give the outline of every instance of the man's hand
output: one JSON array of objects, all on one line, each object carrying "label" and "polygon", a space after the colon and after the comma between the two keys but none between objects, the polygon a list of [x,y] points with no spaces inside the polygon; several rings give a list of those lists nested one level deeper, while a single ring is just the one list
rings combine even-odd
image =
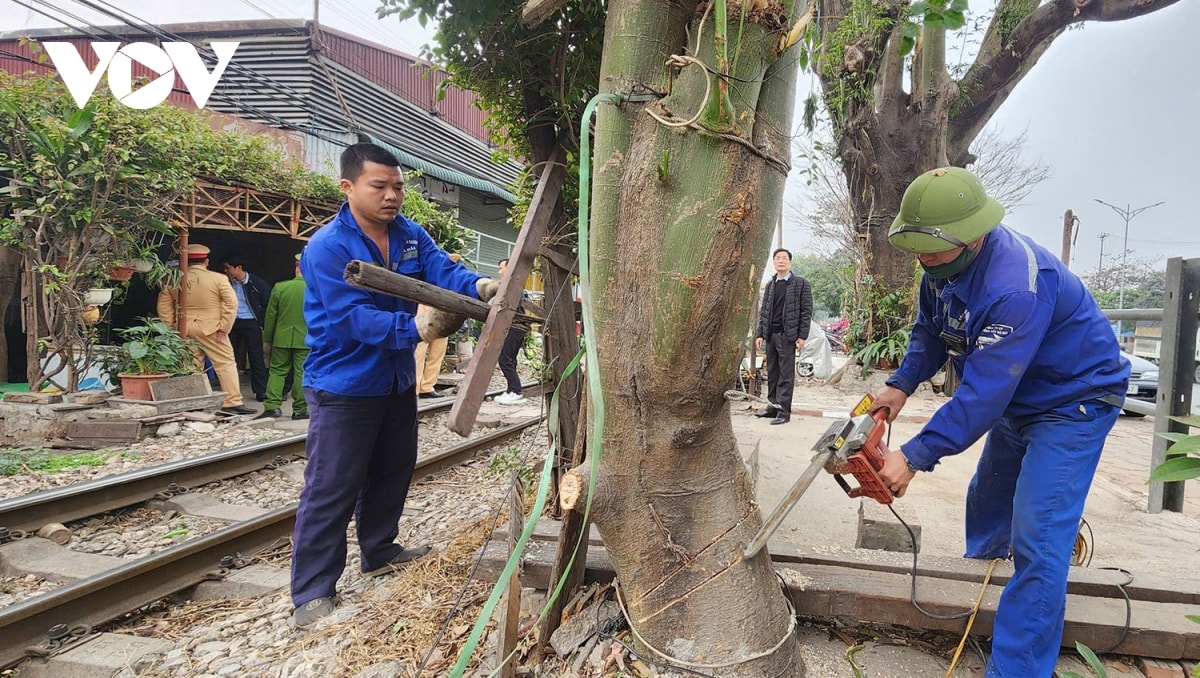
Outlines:
[{"label": "man's hand", "polygon": [[763,347],[764,339],[761,337],[757,337],[755,340],[755,346],[756,350],[761,351]]},{"label": "man's hand", "polygon": [[477,280],[476,287],[479,299],[485,302],[490,302],[493,298],[498,290],[499,284],[498,280],[487,278],[482,278]]},{"label": "man's hand", "polygon": [[214,337],[219,341],[225,341],[228,337],[228,333],[222,330],[218,330],[218,331],[214,333]]},{"label": "man's hand", "polygon": [[466,320],[465,316],[452,314],[429,306],[421,305],[415,318],[416,328],[421,340],[430,343],[437,339],[445,338],[456,332]]},{"label": "man's hand", "polygon": [[796,350],[798,351],[802,350],[806,343],[806,339],[799,339],[799,337],[796,341]]},{"label": "man's hand", "polygon": [[884,458],[884,464],[879,473],[880,478],[896,497],[903,497],[909,484],[916,473],[909,469],[902,451],[897,450],[888,453]]},{"label": "man's hand", "polygon": [[888,417],[888,423],[893,422],[900,412],[906,403],[908,396],[900,389],[890,386],[886,386],[875,395],[875,399],[868,412],[872,413],[883,408],[887,408],[889,412]]}]

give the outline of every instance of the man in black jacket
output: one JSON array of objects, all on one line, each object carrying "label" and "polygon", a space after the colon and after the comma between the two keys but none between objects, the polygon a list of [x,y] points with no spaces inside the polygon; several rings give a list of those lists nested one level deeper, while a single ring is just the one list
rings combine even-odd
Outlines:
[{"label": "man in black jacket", "polygon": [[233,346],[237,363],[241,364],[245,355],[249,366],[251,387],[259,403],[265,401],[268,374],[264,357],[263,330],[266,307],[272,287],[259,277],[253,276],[245,270],[245,259],[236,255],[225,259],[224,268],[238,299],[238,309],[233,329],[229,333],[229,338]]},{"label": "man in black jacket", "polygon": [[770,423],[774,425],[787,423],[790,419],[795,372],[795,355],[804,345],[808,337],[813,307],[811,289],[806,280],[790,272],[792,255],[789,250],[781,248],[773,252],[772,259],[776,273],[767,284],[764,295],[757,326],[755,344],[757,350],[762,350],[765,339],[767,345],[766,360],[768,379],[768,408],[754,416],[774,417]]}]

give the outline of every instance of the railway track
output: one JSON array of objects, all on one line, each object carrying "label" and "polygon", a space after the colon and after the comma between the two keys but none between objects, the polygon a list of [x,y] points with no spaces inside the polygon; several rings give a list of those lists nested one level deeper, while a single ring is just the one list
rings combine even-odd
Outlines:
[{"label": "railway track", "polygon": [[[0,609],[0,668],[9,668],[29,657],[55,653],[88,638],[91,628],[120,617],[163,598],[225,574],[241,553],[254,553],[291,535],[297,506],[293,503],[142,558]],[[10,538],[50,523],[71,521],[152,500],[174,482],[176,491],[257,471],[286,460],[304,456],[305,434],[268,441],[0,502],[0,525],[8,528]],[[542,419],[533,417],[417,459],[417,478],[464,463],[481,450],[499,445]],[[427,414],[450,408],[452,401],[420,407],[419,414]]]}]

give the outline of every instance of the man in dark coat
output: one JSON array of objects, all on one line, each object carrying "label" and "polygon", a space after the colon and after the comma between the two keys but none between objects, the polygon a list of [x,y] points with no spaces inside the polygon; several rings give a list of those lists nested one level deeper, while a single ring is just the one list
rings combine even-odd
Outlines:
[{"label": "man in dark coat", "polygon": [[772,417],[771,425],[783,424],[790,420],[795,373],[796,354],[804,345],[808,337],[813,307],[811,288],[805,279],[791,272],[791,252],[781,247],[773,253],[772,260],[776,273],[766,285],[755,337],[756,350],[762,350],[765,340],[768,383],[768,408],[755,415],[763,418]]},{"label": "man in dark coat", "polygon": [[251,386],[257,400],[262,403],[266,398],[268,372],[263,351],[263,328],[267,303],[271,292],[271,286],[258,276],[253,276],[246,270],[244,257],[234,255],[225,260],[224,268],[237,297],[238,309],[234,326],[229,335],[239,364],[245,359],[249,367]]}]

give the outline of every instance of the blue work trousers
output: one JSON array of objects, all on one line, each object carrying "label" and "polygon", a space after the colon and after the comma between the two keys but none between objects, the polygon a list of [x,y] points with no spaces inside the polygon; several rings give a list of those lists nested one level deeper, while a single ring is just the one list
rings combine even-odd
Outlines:
[{"label": "blue work trousers", "polygon": [[347,549],[347,525],[354,514],[363,572],[383,567],[403,549],[395,541],[417,456],[417,422],[415,386],[402,393],[375,397],[342,396],[311,388],[304,388],[310,413],[304,487],[301,493],[295,525],[291,575],[292,599],[297,608],[314,599],[335,595],[336,583],[345,568]]},{"label": "blue work trousers", "polygon": [[1065,615],[1068,569],[1085,502],[1106,438],[1119,414],[1119,409],[1107,403],[1091,400],[1032,416],[1002,419],[990,432],[966,497],[966,557],[984,559],[1014,557],[1014,575],[1003,592],[995,616],[991,656],[985,674],[987,678],[1051,678],[1060,650]]}]

